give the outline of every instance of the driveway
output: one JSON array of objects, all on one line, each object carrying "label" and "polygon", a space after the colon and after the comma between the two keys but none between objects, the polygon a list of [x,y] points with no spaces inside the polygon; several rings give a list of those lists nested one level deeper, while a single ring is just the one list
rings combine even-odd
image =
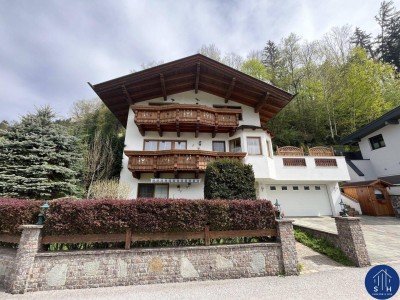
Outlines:
[{"label": "driveway", "polygon": [[[400,218],[388,217],[360,216],[362,229],[364,234],[364,237],[372,265],[378,264],[400,262]],[[302,217],[300,218],[295,218],[295,224],[306,226],[321,230],[337,233],[335,222],[334,218],[328,217]]]}]

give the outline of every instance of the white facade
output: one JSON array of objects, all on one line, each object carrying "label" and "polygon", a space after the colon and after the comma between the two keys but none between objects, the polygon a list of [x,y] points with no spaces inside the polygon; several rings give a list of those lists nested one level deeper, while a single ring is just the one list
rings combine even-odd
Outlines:
[{"label": "white facade", "polygon": [[[352,163],[365,175],[363,176],[358,175],[349,165],[348,167],[351,179],[352,182],[360,181],[373,180],[382,177],[400,175],[400,124],[389,124],[361,138],[360,142],[358,143],[363,159],[364,160],[352,160]],[[384,146],[377,148],[372,146],[371,138],[379,136],[380,134],[384,142]],[[395,186],[388,189],[389,194],[396,195],[400,195],[400,186]]]},{"label": "white facade", "polygon": [[[145,136],[141,135],[138,128],[134,122],[134,113],[130,109],[126,129],[125,150],[135,150],[140,151],[144,150],[144,140],[163,140],[186,141],[187,150],[201,150],[212,151],[212,141],[224,141],[226,150],[229,151],[229,141],[240,138],[241,144],[241,152],[247,152],[244,162],[252,165],[255,173],[257,194],[259,199],[267,199],[274,202],[278,199],[286,216],[303,216],[338,215],[340,208],[340,192],[337,181],[350,180],[344,157],[335,157],[338,166],[332,167],[320,167],[315,165],[314,157],[304,156],[307,166],[297,167],[283,165],[283,157],[273,155],[271,136],[266,131],[260,128],[249,128],[239,129],[231,136],[227,133],[217,133],[213,139],[211,133],[200,133],[197,138],[193,132],[181,133],[179,138],[175,132],[164,132],[161,138],[157,132],[146,132]],[[202,182],[193,184],[181,184],[171,183],[167,186],[160,186],[158,190],[162,193],[167,192],[169,198],[179,198],[200,199],[204,197],[203,188],[204,174],[200,173],[199,178]],[[196,104],[209,106],[218,105],[224,105],[224,99],[201,91],[196,94],[191,91],[168,96],[169,100],[174,98],[174,104]],[[123,168],[121,172],[121,182],[127,183],[131,188],[130,197],[135,199],[138,195],[138,184],[143,183],[150,184],[154,174],[142,174],[139,180],[134,178],[128,168],[128,157],[124,154],[123,163]],[[259,114],[254,112],[254,108],[230,100],[227,105],[234,106],[240,106],[242,110],[242,119],[238,125],[245,125],[260,126]],[[261,155],[250,155],[247,144],[248,138],[260,138]],[[162,97],[138,103],[142,106],[151,103],[164,103]],[[174,178],[174,174],[160,174],[160,178]],[[194,178],[194,174],[189,174],[183,178]]]}]

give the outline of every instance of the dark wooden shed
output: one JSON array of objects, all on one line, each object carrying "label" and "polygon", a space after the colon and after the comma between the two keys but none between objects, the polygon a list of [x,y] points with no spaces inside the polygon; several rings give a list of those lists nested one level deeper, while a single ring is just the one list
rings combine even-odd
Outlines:
[{"label": "dark wooden shed", "polygon": [[376,180],[357,182],[350,182],[345,184],[341,187],[344,194],[348,195],[358,201],[362,210],[362,214],[366,215],[375,216],[394,216],[394,212],[389,195],[386,188],[392,186],[392,184],[378,179]]}]

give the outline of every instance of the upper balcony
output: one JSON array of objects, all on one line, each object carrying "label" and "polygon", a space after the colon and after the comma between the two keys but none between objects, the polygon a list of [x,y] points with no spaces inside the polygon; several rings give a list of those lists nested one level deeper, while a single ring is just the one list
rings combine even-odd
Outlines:
[{"label": "upper balcony", "polygon": [[142,136],[144,136],[146,131],[157,131],[161,137],[164,132],[176,132],[179,138],[181,132],[194,132],[196,138],[200,132],[205,132],[212,133],[213,138],[218,133],[230,133],[232,136],[239,124],[239,117],[242,112],[242,109],[214,108],[200,105],[170,104],[172,105],[152,106],[133,106],[131,107],[135,114],[135,122]]},{"label": "upper balcony", "polygon": [[197,150],[164,150],[162,151],[126,151],[124,152],[129,158],[128,168],[132,173],[134,177],[140,179],[141,173],[153,173],[155,177],[159,177],[159,173],[172,173],[176,176],[180,173],[195,173],[196,178],[200,172],[205,172],[208,163],[220,158],[230,158],[243,159],[246,155],[246,153],[221,152],[217,152]]}]

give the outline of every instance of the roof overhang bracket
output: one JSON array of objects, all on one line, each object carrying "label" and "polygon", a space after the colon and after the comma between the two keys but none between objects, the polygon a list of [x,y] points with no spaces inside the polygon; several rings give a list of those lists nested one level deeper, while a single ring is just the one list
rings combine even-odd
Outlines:
[{"label": "roof overhang bracket", "polygon": [[124,85],[122,85],[121,88],[126,100],[129,105],[133,105],[134,103],[134,102],[129,93],[127,90],[126,86]]},{"label": "roof overhang bracket", "polygon": [[256,105],[254,109],[255,114],[256,113],[260,113],[259,112],[266,103],[268,99],[270,94],[267,92],[266,92],[259,101]]},{"label": "roof overhang bracket", "polygon": [[200,77],[200,65],[202,64],[198,63],[197,64],[196,80],[195,83],[195,94],[199,93],[198,92],[199,83]]},{"label": "roof overhang bracket", "polygon": [[226,94],[225,99],[225,103],[227,103],[228,102],[230,97],[231,97],[232,92],[236,82],[236,79],[237,78],[233,77],[229,87]]},{"label": "roof overhang bracket", "polygon": [[165,102],[167,99],[166,87],[165,84],[164,76],[161,72],[160,77],[160,79],[162,91],[164,100]]}]

